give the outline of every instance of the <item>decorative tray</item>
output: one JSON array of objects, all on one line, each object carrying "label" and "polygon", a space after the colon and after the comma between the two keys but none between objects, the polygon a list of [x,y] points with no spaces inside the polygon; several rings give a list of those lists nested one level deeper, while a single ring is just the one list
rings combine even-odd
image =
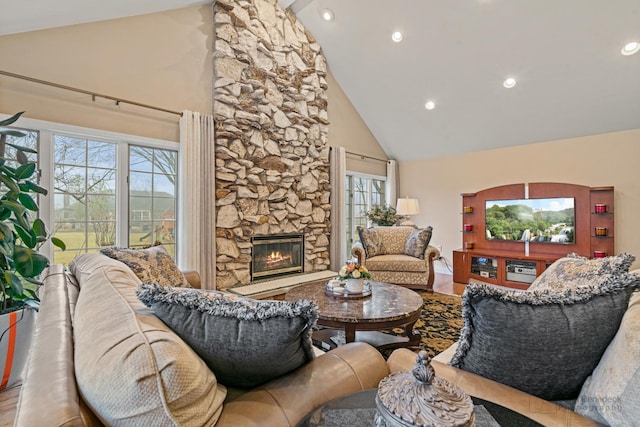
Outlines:
[{"label": "decorative tray", "polygon": [[332,280],[327,283],[325,287],[325,295],[335,298],[340,299],[360,299],[368,297],[372,294],[371,285],[369,281],[365,281],[363,287],[363,291],[358,293],[350,292],[344,287],[344,283],[340,282],[336,285],[335,281]]}]

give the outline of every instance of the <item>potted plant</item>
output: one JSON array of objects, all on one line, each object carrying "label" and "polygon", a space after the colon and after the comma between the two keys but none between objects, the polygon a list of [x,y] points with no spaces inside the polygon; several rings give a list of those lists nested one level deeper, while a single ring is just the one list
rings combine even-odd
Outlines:
[{"label": "potted plant", "polygon": [[373,278],[371,274],[365,266],[352,262],[348,262],[338,271],[339,279],[345,282],[345,287],[348,292],[353,293],[362,293],[364,288],[364,280]]},{"label": "potted plant", "polygon": [[367,218],[374,224],[380,226],[390,226],[395,224],[399,218],[398,217],[395,208],[385,205],[374,205],[366,214]]},{"label": "potted plant", "polygon": [[[0,348],[4,350],[0,355],[0,367],[2,374],[0,381],[0,391],[11,385],[19,378],[25,363],[32,333],[34,320],[38,305],[37,287],[42,284],[37,278],[49,264],[48,258],[38,252],[39,246],[49,238],[43,221],[35,217],[38,211],[37,194],[46,195],[47,190],[37,185],[33,178],[37,170],[36,162],[29,159],[26,153],[37,153],[33,149],[19,145],[16,140],[26,135],[16,130],[0,129],[0,269]],[[0,128],[13,124],[22,114],[22,112],[0,122]],[[64,250],[65,244],[52,236],[51,240],[54,245]]]}]

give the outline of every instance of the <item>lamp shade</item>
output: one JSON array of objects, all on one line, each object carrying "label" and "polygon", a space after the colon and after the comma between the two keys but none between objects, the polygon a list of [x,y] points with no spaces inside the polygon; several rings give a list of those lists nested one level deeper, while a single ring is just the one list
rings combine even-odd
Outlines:
[{"label": "lamp shade", "polygon": [[402,216],[409,216],[413,215],[420,214],[420,210],[419,203],[418,199],[410,198],[399,198],[397,201],[396,214]]}]

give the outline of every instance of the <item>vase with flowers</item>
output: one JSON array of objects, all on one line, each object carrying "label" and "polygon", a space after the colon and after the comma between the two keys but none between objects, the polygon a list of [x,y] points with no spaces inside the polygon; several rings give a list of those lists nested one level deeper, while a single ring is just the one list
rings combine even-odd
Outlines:
[{"label": "vase with flowers", "polygon": [[356,263],[348,262],[339,270],[339,278],[345,282],[345,289],[350,293],[362,293],[364,289],[364,280],[373,278],[371,274],[366,267]]},{"label": "vase with flowers", "polygon": [[380,226],[390,226],[395,224],[399,218],[398,218],[395,208],[385,205],[374,205],[366,214],[367,218],[374,224]]}]

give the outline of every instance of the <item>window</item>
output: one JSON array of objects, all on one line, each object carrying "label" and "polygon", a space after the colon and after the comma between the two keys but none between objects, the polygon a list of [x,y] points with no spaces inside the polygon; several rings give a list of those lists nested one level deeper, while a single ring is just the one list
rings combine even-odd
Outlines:
[{"label": "window", "polygon": [[54,180],[53,185],[54,211],[53,234],[65,242],[67,250],[63,252],[56,248],[52,262],[66,264],[81,252],[98,251],[100,247],[116,244],[116,198],[118,194],[116,185],[117,147],[115,143],[98,141],[91,139],[54,134]]},{"label": "window", "polygon": [[176,189],[178,152],[166,150],[131,145],[129,157],[129,204],[130,208],[129,241],[131,247],[142,247],[161,242],[175,258],[176,203],[177,199]]},{"label": "window", "polygon": [[359,241],[359,237],[357,231],[358,226],[366,227],[368,224],[367,213],[372,206],[385,204],[386,196],[386,178],[363,174],[349,173],[346,178],[346,234],[347,254],[351,254],[351,248],[354,242]]},{"label": "window", "polygon": [[27,136],[19,143],[38,149],[39,163],[42,174],[40,185],[49,190],[49,195],[40,199],[40,215],[54,235],[65,242],[68,250],[62,251],[46,243],[40,250],[54,263],[68,264],[77,254],[88,252],[98,252],[102,246],[113,245],[121,247],[144,247],[161,242],[173,256],[176,252],[177,184],[178,144],[94,130],[54,124],[21,118],[20,123],[28,123],[31,130],[26,130]]}]

